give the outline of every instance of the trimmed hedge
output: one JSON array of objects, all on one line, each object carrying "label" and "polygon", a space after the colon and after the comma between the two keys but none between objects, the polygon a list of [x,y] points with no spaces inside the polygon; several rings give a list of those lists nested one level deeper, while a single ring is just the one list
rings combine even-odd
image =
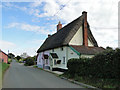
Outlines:
[{"label": "trimmed hedge", "polygon": [[76,75],[79,76],[83,76],[95,78],[106,78],[110,79],[111,78],[116,79],[120,79],[120,49],[115,49],[117,50],[108,49],[110,50],[105,50],[105,51],[96,55],[92,58],[86,58],[74,59],[70,59],[67,64],[68,70],[67,74],[68,72],[70,75],[70,77],[75,77]]}]

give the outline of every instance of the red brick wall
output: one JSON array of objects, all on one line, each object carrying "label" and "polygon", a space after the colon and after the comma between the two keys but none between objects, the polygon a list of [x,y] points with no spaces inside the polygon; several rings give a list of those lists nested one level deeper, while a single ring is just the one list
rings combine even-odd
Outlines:
[{"label": "red brick wall", "polygon": [[4,53],[0,51],[0,61],[1,63],[3,59],[3,62],[8,63],[8,56]]}]

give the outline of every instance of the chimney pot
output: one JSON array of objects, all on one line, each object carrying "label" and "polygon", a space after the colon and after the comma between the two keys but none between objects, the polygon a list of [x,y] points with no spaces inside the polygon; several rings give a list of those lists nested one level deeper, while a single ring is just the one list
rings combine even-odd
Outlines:
[{"label": "chimney pot", "polygon": [[61,29],[62,27],[62,25],[60,21],[59,22],[57,26],[57,31]]},{"label": "chimney pot", "polygon": [[49,37],[52,35],[48,34],[48,38]]},{"label": "chimney pot", "polygon": [[82,14],[87,14],[87,12],[85,11],[83,11]]}]

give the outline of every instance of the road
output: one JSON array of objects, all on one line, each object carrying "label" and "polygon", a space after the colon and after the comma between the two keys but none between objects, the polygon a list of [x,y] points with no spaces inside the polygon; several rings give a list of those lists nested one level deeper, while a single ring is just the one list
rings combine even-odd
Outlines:
[{"label": "road", "polygon": [[38,69],[30,67],[24,66],[20,64],[15,61],[14,60],[11,64],[10,68],[7,70],[4,76],[3,81],[3,88],[84,88],[80,86],[72,83],[68,81],[62,79],[58,77],[51,73]]}]

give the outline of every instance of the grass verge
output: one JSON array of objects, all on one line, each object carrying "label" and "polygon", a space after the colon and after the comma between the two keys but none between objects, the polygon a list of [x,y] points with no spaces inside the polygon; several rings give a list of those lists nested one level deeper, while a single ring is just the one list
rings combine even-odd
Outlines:
[{"label": "grass verge", "polygon": [[11,65],[4,63],[0,63],[0,90],[2,87],[2,79],[5,72],[9,67]]},{"label": "grass verge", "polygon": [[4,74],[5,71],[9,68],[10,64],[2,63],[2,73]]},{"label": "grass verge", "polygon": [[79,76],[75,76],[74,78],[70,78],[70,75],[68,74],[63,74],[60,76],[66,77],[66,78],[74,80],[79,82],[93,86],[99,88],[113,88],[120,89],[120,80],[116,79],[110,79],[96,78],[85,77]]}]

